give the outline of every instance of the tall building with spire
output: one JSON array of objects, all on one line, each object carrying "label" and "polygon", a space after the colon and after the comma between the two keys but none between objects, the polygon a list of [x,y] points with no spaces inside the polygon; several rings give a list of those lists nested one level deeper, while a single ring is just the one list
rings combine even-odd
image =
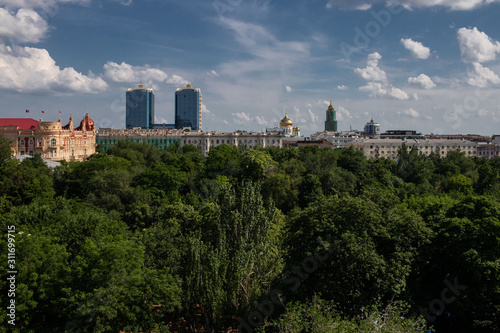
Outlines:
[{"label": "tall building with spire", "polygon": [[333,132],[337,132],[337,127],[336,112],[332,104],[332,102],[330,102],[330,104],[326,112],[325,131]]},{"label": "tall building with spire", "polygon": [[131,129],[135,127],[139,127],[145,129],[152,129],[154,126],[154,117],[155,109],[154,104],[155,102],[153,89],[147,89],[141,84],[136,88],[128,89],[126,93],[126,128]]},{"label": "tall building with spire", "polygon": [[195,131],[201,131],[202,122],[201,103],[202,96],[200,89],[194,88],[189,84],[184,88],[176,90],[175,97],[175,129],[182,129],[188,127]]}]

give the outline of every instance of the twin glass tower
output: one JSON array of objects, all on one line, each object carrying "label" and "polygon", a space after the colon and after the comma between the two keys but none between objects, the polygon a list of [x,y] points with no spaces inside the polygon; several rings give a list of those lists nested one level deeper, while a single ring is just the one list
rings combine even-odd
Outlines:
[{"label": "twin glass tower", "polygon": [[145,129],[152,129],[154,126],[154,93],[153,89],[148,89],[143,86],[145,85],[140,85],[136,88],[128,89],[126,93],[126,128],[131,129],[135,127],[139,127]]},{"label": "twin glass tower", "polygon": [[[154,120],[155,113],[154,100],[154,93],[153,89],[148,89],[139,84],[138,88],[129,89],[126,93],[126,128],[131,129],[135,127],[139,127],[145,129],[151,129],[160,127],[164,125],[155,125]],[[175,123],[166,127],[174,127],[177,129],[182,129],[189,128],[194,131],[200,131],[202,122],[201,105],[201,99],[202,97],[200,89],[194,88],[189,84],[184,88],[176,90],[175,97]]]}]

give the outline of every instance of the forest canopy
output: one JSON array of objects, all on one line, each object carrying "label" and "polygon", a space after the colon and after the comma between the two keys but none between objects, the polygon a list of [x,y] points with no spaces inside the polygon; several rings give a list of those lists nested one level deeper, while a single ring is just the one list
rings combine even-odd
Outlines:
[{"label": "forest canopy", "polygon": [[[15,287],[16,325],[8,324],[9,298],[2,296],[1,326],[12,332],[200,332],[226,332],[230,330],[277,332],[394,332],[500,332],[500,159],[483,159],[452,151],[445,158],[404,150],[398,162],[386,159],[366,160],[361,151],[312,147],[247,149],[224,145],[213,148],[206,159],[194,146],[171,145],[165,151],[146,144],[123,141],[83,162],[64,163],[55,168],[48,168],[39,156],[21,161],[9,158],[7,141],[0,140],[0,225],[6,236],[8,228],[15,227],[16,268]],[[4,296],[10,289],[7,270],[2,270],[0,284]],[[1,253],[7,253],[8,237],[0,239]]]}]

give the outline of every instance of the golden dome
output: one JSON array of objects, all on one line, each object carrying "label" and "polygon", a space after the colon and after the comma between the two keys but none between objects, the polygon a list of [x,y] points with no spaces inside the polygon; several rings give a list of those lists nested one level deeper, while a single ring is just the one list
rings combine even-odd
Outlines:
[{"label": "golden dome", "polygon": [[293,132],[300,132],[300,128],[297,126],[293,128]]},{"label": "golden dome", "polygon": [[280,121],[280,126],[291,127],[293,124],[292,120],[289,117],[288,119],[287,113],[285,113],[285,117]]},{"label": "golden dome", "polygon": [[332,110],[333,112],[334,108],[331,102],[330,103],[330,104],[328,108],[328,110]]}]

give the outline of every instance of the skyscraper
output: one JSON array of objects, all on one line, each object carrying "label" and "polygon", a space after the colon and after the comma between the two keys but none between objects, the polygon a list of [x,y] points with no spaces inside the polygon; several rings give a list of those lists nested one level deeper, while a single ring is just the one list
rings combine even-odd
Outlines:
[{"label": "skyscraper", "polygon": [[193,130],[200,131],[202,122],[201,105],[201,99],[202,97],[200,89],[194,88],[189,84],[184,89],[177,89],[175,95],[175,128],[178,129],[189,127]]},{"label": "skyscraper", "polygon": [[326,112],[325,131],[337,132],[337,127],[336,112],[331,102]]},{"label": "skyscraper", "polygon": [[154,93],[153,89],[148,89],[143,86],[145,85],[140,85],[136,88],[128,89],[126,93],[126,128],[130,129],[134,127],[140,127],[146,129],[151,129],[154,125]]}]

